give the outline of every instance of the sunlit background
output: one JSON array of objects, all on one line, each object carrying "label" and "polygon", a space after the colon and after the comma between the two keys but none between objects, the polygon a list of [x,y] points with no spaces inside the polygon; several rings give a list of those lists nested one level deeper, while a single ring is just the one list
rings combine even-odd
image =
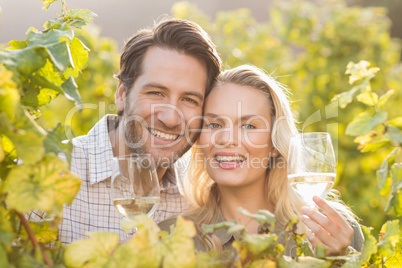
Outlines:
[{"label": "sunlit background", "polygon": [[[89,9],[98,14],[93,26],[84,31],[76,33],[91,50],[88,66],[76,80],[83,100],[86,106],[82,111],[78,111],[73,104],[61,96],[41,109],[40,124],[52,129],[59,121],[72,126],[72,136],[85,134],[105,113],[115,113],[114,96],[116,81],[112,75],[118,71],[119,54],[125,40],[139,29],[153,24],[154,20],[166,15],[189,19],[197,22],[211,35],[223,60],[225,68],[250,63],[266,70],[290,88],[293,109],[300,123],[299,129],[306,131],[329,131],[336,147],[338,160],[336,188],[341,192],[342,198],[362,220],[361,224],[375,227],[376,232],[388,217],[384,212],[390,192],[384,191],[381,197],[379,193],[375,172],[389,151],[385,149],[374,153],[361,153],[353,141],[354,137],[345,135],[345,127],[364,108],[358,105],[342,109],[330,103],[334,95],[351,89],[345,71],[347,62],[365,60],[382,69],[373,82],[373,90],[381,95],[391,88],[396,90],[395,96],[389,106],[389,117],[400,116],[402,79],[401,51],[402,25],[402,0],[350,0],[346,2],[339,0],[287,0],[262,1],[258,0],[202,0],[183,2],[168,0],[151,1],[119,0],[67,0],[68,9],[80,8]],[[0,0],[2,14],[0,18],[0,46],[6,47],[9,40],[24,40],[27,29],[32,26],[41,31],[44,21],[56,18],[61,11],[61,4],[57,2],[48,11],[44,11],[40,0]],[[305,122],[311,122],[303,129]]]}]

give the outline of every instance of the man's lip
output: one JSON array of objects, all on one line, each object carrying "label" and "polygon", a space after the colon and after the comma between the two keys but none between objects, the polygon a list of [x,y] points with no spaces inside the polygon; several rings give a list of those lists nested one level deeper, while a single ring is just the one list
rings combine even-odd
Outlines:
[{"label": "man's lip", "polygon": [[178,133],[170,133],[163,130],[161,130],[154,128],[148,128],[148,130],[152,135],[151,130],[153,130],[164,133],[170,135],[174,135],[179,137],[184,135],[180,134],[182,133],[176,134]]}]

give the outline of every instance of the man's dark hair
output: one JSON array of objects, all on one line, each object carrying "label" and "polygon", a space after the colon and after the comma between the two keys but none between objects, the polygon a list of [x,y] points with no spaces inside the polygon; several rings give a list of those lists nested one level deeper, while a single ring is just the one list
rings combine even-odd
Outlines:
[{"label": "man's dark hair", "polygon": [[138,77],[142,74],[143,68],[143,61],[147,50],[151,47],[156,47],[174,50],[196,58],[205,63],[207,70],[207,79],[206,94],[207,96],[221,69],[221,60],[209,36],[198,24],[186,20],[176,19],[169,19],[158,22],[153,28],[141,30],[131,37],[124,46],[121,56],[120,63],[120,71],[116,76],[122,83],[127,93],[133,85]]}]

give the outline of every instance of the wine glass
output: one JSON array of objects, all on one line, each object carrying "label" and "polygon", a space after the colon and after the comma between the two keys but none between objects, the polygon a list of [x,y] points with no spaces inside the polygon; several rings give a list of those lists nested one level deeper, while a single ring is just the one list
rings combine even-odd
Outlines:
[{"label": "wine glass", "polygon": [[289,149],[288,162],[288,166],[287,170],[288,174],[288,181],[293,190],[306,202],[309,207],[314,207],[316,206],[312,198],[316,195],[322,198],[324,198],[333,186],[336,176],[336,163],[334,151],[332,144],[330,135],[325,132],[312,132],[310,133],[300,133],[291,138]]},{"label": "wine glass", "polygon": [[147,214],[150,218],[155,211],[160,201],[160,196],[159,183],[154,162],[152,156],[149,154],[132,154],[128,155],[113,157],[112,167],[111,188],[111,195],[113,203],[117,210],[126,220],[130,221],[137,215],[141,213]]}]

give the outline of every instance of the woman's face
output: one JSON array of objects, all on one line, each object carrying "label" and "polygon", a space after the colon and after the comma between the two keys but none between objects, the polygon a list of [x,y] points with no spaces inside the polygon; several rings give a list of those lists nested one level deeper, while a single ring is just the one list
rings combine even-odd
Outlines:
[{"label": "woman's face", "polygon": [[267,95],[258,89],[248,86],[243,86],[230,83],[226,83],[221,86],[212,90],[205,104],[205,108],[204,112],[205,118],[202,132],[200,136],[199,144],[204,157],[207,171],[211,178],[221,186],[228,187],[243,187],[252,186],[263,187],[269,162],[273,149],[271,138],[271,112],[273,108],[268,99]]}]

